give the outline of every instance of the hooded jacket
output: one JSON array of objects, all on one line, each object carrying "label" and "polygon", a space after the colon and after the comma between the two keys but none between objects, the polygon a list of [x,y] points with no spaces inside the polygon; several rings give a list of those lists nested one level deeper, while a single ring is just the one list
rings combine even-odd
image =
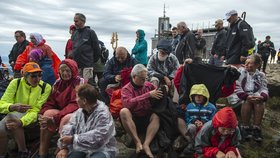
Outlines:
[{"label": "hooded jacket", "polygon": [[56,79],[58,78],[58,68],[61,61],[60,60],[56,54],[51,48],[49,45],[45,44],[46,41],[44,39],[40,39],[42,40],[36,45],[30,42],[28,46],[26,48],[23,53],[19,55],[16,61],[14,68],[16,70],[21,70],[24,65],[29,61],[28,57],[30,52],[34,49],[41,49],[43,52],[43,57],[46,57],[52,60],[52,66]]},{"label": "hooded jacket", "polygon": [[9,55],[9,63],[14,62],[16,62],[18,56],[24,52],[25,48],[29,45],[29,41],[27,41],[26,39],[21,43],[15,43],[12,48],[12,49]]},{"label": "hooded jacket", "polygon": [[[217,151],[221,151],[225,153],[232,151],[238,156],[238,154],[236,150],[237,145],[238,145],[241,138],[240,131],[237,125],[238,124],[234,111],[229,107],[225,107],[217,112],[214,116],[212,120],[212,121],[207,122],[198,133],[195,139],[195,143],[196,153],[198,154],[202,154],[204,158],[216,158]],[[218,127],[222,127],[235,129],[235,131],[231,134],[224,136],[218,131]]]},{"label": "hooded jacket", "polygon": [[44,81],[43,83],[42,79],[36,87],[31,87],[31,86],[27,84],[26,80],[22,77],[18,86],[18,79],[15,79],[11,81],[0,101],[0,113],[7,114],[10,112],[9,109],[10,106],[16,103],[20,103],[30,105],[32,108],[26,112],[26,114],[20,119],[22,123],[23,127],[26,126],[30,125],[32,123],[36,122],[38,117],[38,112],[40,111],[41,107],[46,101],[51,91],[51,87],[48,83],[44,89],[44,93],[42,93],[42,88]]},{"label": "hooded jacket", "polygon": [[140,63],[144,65],[147,65],[148,61],[147,50],[147,41],[143,38],[145,38],[145,33],[144,31],[139,29],[139,30],[136,31],[139,33],[139,38],[136,42],[136,43],[133,48],[132,51],[132,55],[134,55],[136,60]]},{"label": "hooded jacket", "polygon": [[156,77],[160,80],[162,80],[164,76],[166,76],[170,79],[172,80],[174,77],[176,72],[180,65],[179,66],[179,62],[175,55],[174,56],[171,52],[168,56],[165,61],[159,61],[158,56],[158,51],[156,54],[152,55],[148,63],[147,67],[149,75],[149,77]]},{"label": "hooded jacket", "polygon": [[40,112],[42,114],[48,110],[52,109],[56,109],[60,111],[60,112],[53,117],[56,125],[59,126],[60,120],[66,115],[75,111],[79,108],[76,101],[76,94],[75,87],[79,85],[84,83],[84,79],[79,77],[78,74],[78,68],[76,62],[70,59],[66,59],[62,61],[60,65],[65,64],[71,69],[72,77],[70,80],[62,80],[61,76],[58,80],[57,80],[53,86],[53,88],[52,92],[47,101],[43,106]]},{"label": "hooded jacket", "polygon": [[[205,123],[211,120],[214,115],[216,112],[216,107],[211,103],[209,103],[209,98],[210,96],[207,87],[203,84],[196,84],[192,86],[189,97],[190,97],[191,103],[188,104],[186,110],[185,120],[187,124],[194,124],[196,120],[199,120]],[[204,96],[205,99],[203,103],[201,104],[196,103],[194,99],[195,94],[196,95],[200,95]]]}]

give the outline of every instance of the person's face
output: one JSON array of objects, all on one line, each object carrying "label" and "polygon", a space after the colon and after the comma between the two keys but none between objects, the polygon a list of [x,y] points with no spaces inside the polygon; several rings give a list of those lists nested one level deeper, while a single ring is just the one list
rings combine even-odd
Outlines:
[{"label": "person's face", "polygon": [[222,135],[224,136],[233,134],[235,131],[236,130],[232,128],[218,127],[218,130],[221,134]]},{"label": "person's face", "polygon": [[174,38],[177,34],[178,36],[178,32],[175,28],[175,30],[172,30],[172,35]]},{"label": "person's face", "polygon": [[74,19],[74,23],[77,29],[78,28],[83,28],[84,24],[85,23],[81,20],[80,20],[78,16],[75,16]]},{"label": "person's face", "polygon": [[255,72],[258,67],[257,63],[256,65],[255,62],[252,60],[248,59],[247,61],[246,59],[245,65],[245,69],[249,72]]},{"label": "person's face", "polygon": [[117,60],[121,63],[124,63],[126,61],[127,57],[127,52],[126,51],[121,49],[119,51],[117,48],[116,53],[116,55],[115,56]]},{"label": "person's face", "polygon": [[198,38],[201,38],[203,33],[203,32],[199,30],[198,32],[197,30],[197,34]]},{"label": "person's face", "polygon": [[34,36],[32,36],[31,34],[30,39],[33,45],[37,45],[37,42]]},{"label": "person's face", "polygon": [[270,41],[270,38],[266,38],[265,42],[266,40],[266,42]]},{"label": "person's face", "polygon": [[15,38],[17,42],[18,43],[22,43],[24,41],[24,37],[19,34],[21,33],[15,33]]},{"label": "person's face", "polygon": [[61,64],[59,68],[59,72],[60,76],[62,79],[62,80],[66,80],[66,81],[71,79],[72,77],[72,72],[70,68],[65,64]]},{"label": "person's face", "polygon": [[177,25],[177,28],[178,34],[182,35],[184,33],[186,29],[183,27],[179,25]]},{"label": "person's face", "polygon": [[203,103],[204,99],[204,96],[202,95],[196,95],[195,94],[194,99],[197,104],[199,104]]},{"label": "person's face", "polygon": [[168,55],[168,53],[161,49],[159,49],[158,52],[158,59],[161,61],[165,61],[167,59]]},{"label": "person's face", "polygon": [[138,31],[136,33],[136,38],[139,39],[140,35]]},{"label": "person's face", "polygon": [[42,76],[41,72],[32,72],[34,73],[30,73],[30,74],[26,76],[26,80],[28,84],[32,87],[36,87],[39,83],[40,79],[41,81]]},{"label": "person's face", "polygon": [[233,15],[228,19],[226,20],[231,24],[233,24],[237,19],[237,15]]},{"label": "person's face", "polygon": [[133,82],[138,86],[144,86],[144,84],[146,80],[148,73],[146,71],[142,71],[139,75],[135,75],[133,78]]},{"label": "person's face", "polygon": [[76,101],[79,107],[83,109],[86,109],[86,99],[84,98],[82,98],[77,95],[76,96]]}]

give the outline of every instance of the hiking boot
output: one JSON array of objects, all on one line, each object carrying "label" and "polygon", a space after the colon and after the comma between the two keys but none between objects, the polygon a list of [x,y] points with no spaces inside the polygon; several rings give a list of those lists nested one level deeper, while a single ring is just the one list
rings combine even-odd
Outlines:
[{"label": "hiking boot", "polygon": [[253,130],[253,139],[258,142],[261,142],[263,139],[261,132],[261,129],[256,128],[254,129]]},{"label": "hiking boot", "polygon": [[245,127],[241,128],[241,131],[242,139],[248,140],[252,138],[252,130],[249,128],[243,128]]},{"label": "hiking boot", "polygon": [[183,153],[188,155],[189,154],[193,154],[194,153],[194,149],[193,144],[189,143],[185,149],[184,147]]}]

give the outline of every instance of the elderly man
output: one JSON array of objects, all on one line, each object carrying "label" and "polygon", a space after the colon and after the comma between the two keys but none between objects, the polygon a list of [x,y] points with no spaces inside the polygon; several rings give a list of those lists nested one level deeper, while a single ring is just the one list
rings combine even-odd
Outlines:
[{"label": "elderly man", "polygon": [[93,78],[93,72],[94,62],[98,61],[98,60],[100,56],[100,50],[98,40],[98,38],[94,30],[90,29],[90,27],[89,26],[85,26],[86,19],[85,15],[84,15],[80,13],[76,13],[74,17],[74,21],[76,28],[76,29],[72,35],[73,48],[72,53],[69,54],[69,57],[71,57],[77,62],[79,70],[79,75],[85,79],[88,80]]},{"label": "elderly man", "polygon": [[[132,138],[136,146],[136,154],[144,150],[148,157],[153,157],[152,153],[149,146],[154,137],[158,130],[160,125],[159,117],[154,113],[152,113],[151,108],[150,98],[160,99],[163,95],[162,91],[157,90],[154,85],[146,81],[147,76],[148,72],[144,65],[138,64],[133,67],[131,74],[132,80],[126,85],[122,89],[121,93],[121,97],[123,105],[123,109],[120,112],[120,116],[122,124],[126,131]],[[143,145],[137,133],[142,133],[146,131],[146,136]]]},{"label": "elderly man", "polygon": [[187,26],[185,22],[179,22],[177,25],[178,32],[180,36],[180,39],[178,44],[175,50],[175,54],[180,64],[184,64],[182,63],[186,60],[184,59],[195,59],[196,55],[196,41],[195,36],[190,30]]},{"label": "elderly man", "polygon": [[[18,31],[15,31],[15,38],[17,42],[13,45],[11,52],[10,50],[9,58],[9,62],[12,68],[14,67],[16,61],[18,56],[21,54],[22,54],[26,47],[27,46],[29,45],[29,41],[26,40],[26,36],[24,32],[20,30],[16,30]],[[16,78],[20,78],[21,76],[20,71],[14,71],[14,77]]]},{"label": "elderly man", "polygon": [[209,64],[217,66],[222,66],[225,56],[225,51],[226,47],[225,44],[226,36],[227,32],[223,26],[223,20],[219,19],[217,20],[216,20],[214,25],[217,30],[217,32],[215,36],[214,35],[214,40],[211,51],[211,56],[209,62]]},{"label": "elderly man", "polygon": [[198,29],[196,33],[196,55],[195,57],[201,61],[206,58],[206,41],[204,37],[202,36],[203,34],[203,29]]},{"label": "elderly man", "polygon": [[0,158],[4,158],[7,151],[8,135],[12,135],[15,139],[17,143],[18,149],[18,157],[23,158],[28,158],[28,153],[25,142],[24,127],[27,127],[37,121],[38,113],[42,106],[46,101],[51,91],[51,86],[47,84],[41,80],[42,74],[41,75],[42,70],[40,69],[39,65],[33,62],[28,62],[30,63],[26,63],[22,70],[23,76],[22,78],[12,80],[0,101],[0,113],[7,114],[5,118],[0,121]]},{"label": "elderly man", "polygon": [[158,85],[162,84],[166,85],[170,87],[171,86],[171,82],[173,79],[177,70],[180,67],[179,62],[175,55],[172,54],[172,46],[170,41],[166,40],[160,40],[157,45],[158,52],[152,56],[151,57],[148,63],[147,68],[149,72],[149,75],[151,79],[151,82],[156,86],[160,86]]},{"label": "elderly man", "polygon": [[103,74],[103,78],[100,79],[99,84],[99,85],[101,96],[104,102],[108,105],[109,101],[110,101],[108,95],[105,91],[108,85],[110,84],[114,84],[118,83],[120,84],[123,80],[123,79],[120,74],[123,69],[127,68],[131,68],[138,63],[138,61],[130,55],[125,47],[118,47],[115,52],[113,57],[106,63],[105,69]]},{"label": "elderly man", "polygon": [[247,58],[248,54],[248,50],[254,47],[255,43],[253,34],[251,26],[245,21],[238,17],[238,14],[236,10],[232,10],[228,12],[227,11],[225,19],[231,24],[227,33],[226,44],[226,51],[227,49],[226,56],[226,64],[230,64],[238,67],[241,65],[240,64],[244,63]]}]

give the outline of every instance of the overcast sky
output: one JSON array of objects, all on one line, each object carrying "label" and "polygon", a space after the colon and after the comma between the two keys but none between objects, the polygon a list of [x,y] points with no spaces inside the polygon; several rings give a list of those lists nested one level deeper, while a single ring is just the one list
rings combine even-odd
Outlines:
[{"label": "overcast sky", "polygon": [[243,11],[247,12],[246,20],[253,28],[255,36],[258,40],[264,40],[266,35],[271,35],[271,39],[274,43],[277,50],[280,48],[280,16],[279,11],[280,1],[270,0],[263,1],[259,0],[173,0],[0,0],[0,52],[1,56],[7,56],[12,47],[15,42],[14,35],[14,31],[18,30],[22,30],[26,33],[29,41],[29,34],[33,32],[41,33],[46,41],[59,56],[63,59],[65,45],[67,40],[70,36],[68,32],[69,25],[73,24],[73,17],[76,12],[85,14],[87,19],[86,24],[96,31],[98,38],[104,42],[107,47],[111,49],[110,41],[112,32],[118,32],[119,38],[119,46],[123,46],[127,47],[129,51],[133,48],[135,41],[135,31],[140,28],[146,32],[146,39],[149,45],[149,51],[151,46],[151,40],[157,28],[158,17],[163,16],[163,5],[166,4],[166,16],[170,17],[171,24],[174,26],[181,21],[185,21],[190,28],[204,27],[208,27],[209,22],[212,25],[217,18],[223,19],[226,12],[235,8],[240,15]]}]

